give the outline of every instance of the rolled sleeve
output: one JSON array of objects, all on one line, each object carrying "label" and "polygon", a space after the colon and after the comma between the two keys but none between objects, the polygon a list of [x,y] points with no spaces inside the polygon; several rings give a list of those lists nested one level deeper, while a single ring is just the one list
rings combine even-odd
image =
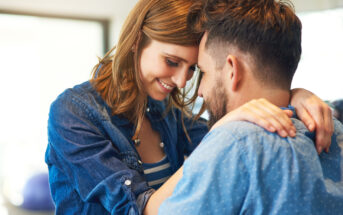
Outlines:
[{"label": "rolled sleeve", "polygon": [[154,189],[149,189],[151,190],[145,191],[145,192],[140,194],[139,196],[138,194],[137,201],[136,201],[139,211],[143,212],[148,201],[151,196],[155,191]]}]

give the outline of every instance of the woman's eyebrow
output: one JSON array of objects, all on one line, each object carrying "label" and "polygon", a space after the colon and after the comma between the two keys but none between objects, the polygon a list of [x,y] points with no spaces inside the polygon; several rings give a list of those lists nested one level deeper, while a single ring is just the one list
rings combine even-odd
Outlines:
[{"label": "woman's eyebrow", "polygon": [[164,56],[165,55],[169,57],[175,58],[186,63],[188,63],[188,61],[187,60],[182,58],[178,56],[167,53],[164,52]]}]

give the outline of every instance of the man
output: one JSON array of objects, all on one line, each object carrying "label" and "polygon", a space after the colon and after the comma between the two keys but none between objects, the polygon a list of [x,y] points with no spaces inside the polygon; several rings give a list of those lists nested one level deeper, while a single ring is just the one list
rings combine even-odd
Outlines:
[{"label": "man", "polygon": [[[283,138],[276,134],[269,132],[254,124],[247,122],[230,122],[215,128],[205,137],[200,145],[186,161],[184,165],[183,175],[172,195],[160,207],[159,214],[300,214],[343,214],[343,126],[335,119],[335,128],[329,153],[317,154],[314,144],[315,134],[308,131],[303,123],[294,115],[292,120],[297,130],[296,138]],[[206,0],[196,5],[194,11],[190,16],[190,24],[205,32],[200,44],[198,64],[202,72],[202,77],[198,92],[204,99],[210,114],[211,122],[214,123],[226,114],[250,100],[265,98],[281,108],[293,110],[289,103],[291,82],[301,56],[301,22],[287,4],[270,0]]]}]

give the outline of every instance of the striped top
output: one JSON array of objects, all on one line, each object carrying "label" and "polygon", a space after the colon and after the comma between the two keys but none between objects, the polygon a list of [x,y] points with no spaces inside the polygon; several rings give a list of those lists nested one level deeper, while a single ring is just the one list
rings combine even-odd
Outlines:
[{"label": "striped top", "polygon": [[149,186],[157,190],[172,174],[172,172],[170,164],[168,159],[166,155],[159,162],[155,163],[143,163],[144,174]]}]

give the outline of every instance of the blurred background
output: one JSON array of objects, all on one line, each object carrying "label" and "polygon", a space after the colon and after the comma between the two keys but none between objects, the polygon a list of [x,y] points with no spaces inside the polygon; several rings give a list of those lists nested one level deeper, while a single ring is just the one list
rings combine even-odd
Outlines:
[{"label": "blurred background", "polygon": [[[53,208],[48,191],[47,180],[47,168],[44,161],[44,155],[47,143],[47,123],[49,107],[52,101],[65,89],[90,79],[92,67],[97,63],[97,57],[101,57],[116,43],[121,26],[126,16],[137,0],[0,0],[0,69],[1,73],[0,86],[1,103],[0,112],[0,215],[9,215],[53,214]],[[315,93],[324,100],[332,102],[341,100],[343,96],[343,35],[343,0],[292,0],[296,10],[303,24],[303,54],[292,86],[305,88]],[[342,105],[341,101],[333,103]]]}]

